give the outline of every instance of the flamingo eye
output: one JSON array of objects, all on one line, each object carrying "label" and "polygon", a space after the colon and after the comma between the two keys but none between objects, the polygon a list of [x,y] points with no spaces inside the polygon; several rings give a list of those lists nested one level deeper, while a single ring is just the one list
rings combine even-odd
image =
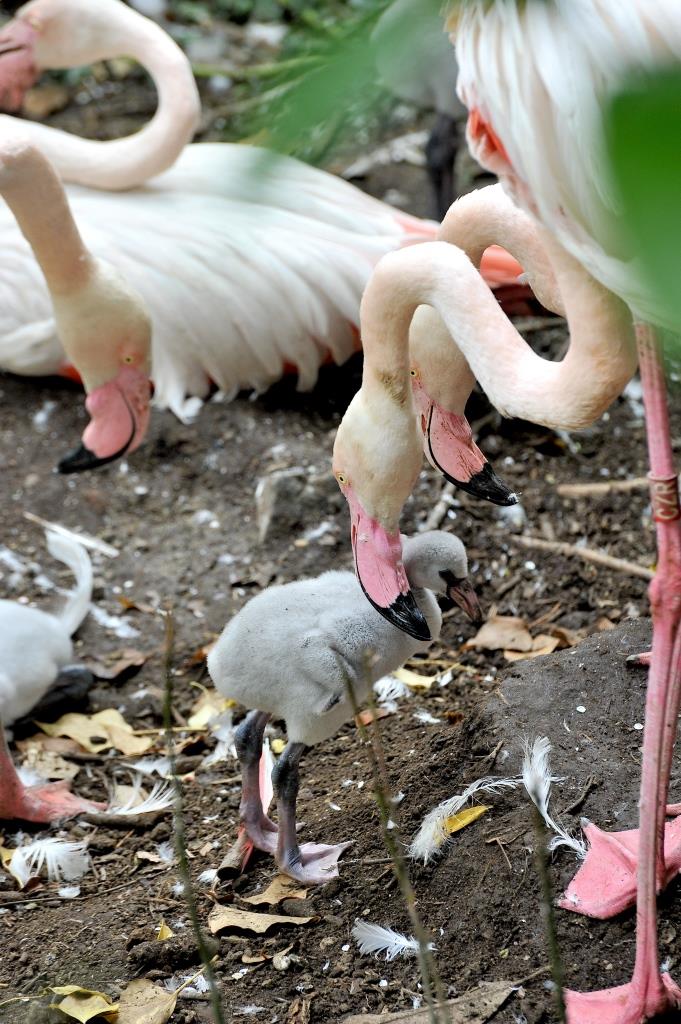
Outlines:
[{"label": "flamingo eye", "polygon": [[134,360],[133,356],[128,354],[123,357],[123,362],[127,364],[132,364]]},{"label": "flamingo eye", "polygon": [[338,473],[337,475],[337,479],[339,484],[344,485],[347,483],[347,479],[346,475],[342,473]]},{"label": "flamingo eye", "polygon": [[411,378],[412,377],[417,377],[418,373],[416,369],[414,368],[413,367],[410,371]]}]

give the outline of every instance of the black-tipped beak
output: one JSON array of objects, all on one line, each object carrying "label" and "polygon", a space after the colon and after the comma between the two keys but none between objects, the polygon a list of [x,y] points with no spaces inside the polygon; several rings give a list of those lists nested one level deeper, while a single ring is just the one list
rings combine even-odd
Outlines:
[{"label": "black-tipped beak", "polygon": [[464,482],[448,477],[449,481],[462,490],[474,496],[501,506],[512,506],[518,502],[518,497],[503,480],[499,478],[489,463],[485,463],[483,469]]},{"label": "black-tipped beak", "polygon": [[483,623],[483,616],[481,607],[476,593],[468,579],[462,578],[447,585],[447,596],[464,611],[474,625],[479,626]]},{"label": "black-tipped beak", "polygon": [[370,598],[363,586],[362,587],[365,595],[372,605],[387,621],[406,634],[421,642],[429,642],[432,638],[426,619],[416,603],[414,596],[410,591],[405,594],[401,594],[388,606],[383,607]]},{"label": "black-tipped beak", "polygon": [[98,468],[108,464],[123,456],[131,445],[134,434],[134,431],[127,443],[120,450],[113,454],[105,457],[99,457],[82,444],[62,458],[57,465],[57,471],[61,474],[81,472]]}]

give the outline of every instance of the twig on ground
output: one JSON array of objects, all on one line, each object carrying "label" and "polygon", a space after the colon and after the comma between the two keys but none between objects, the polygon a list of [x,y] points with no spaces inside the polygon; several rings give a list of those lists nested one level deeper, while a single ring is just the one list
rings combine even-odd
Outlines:
[{"label": "twig on ground", "polygon": [[545,931],[551,973],[554,984],[554,995],[558,1018],[561,1024],[566,1024],[567,1019],[564,995],[564,971],[558,943],[549,863],[548,844],[549,834],[539,809],[533,800],[532,810],[536,839],[535,861],[541,887],[541,913]]},{"label": "twig on ground", "polygon": [[652,580],[654,575],[653,571],[636,563],[614,557],[595,550],[563,542],[554,542],[530,536],[516,536],[511,539],[526,548],[533,548],[571,557],[576,557],[588,562],[606,567],[616,571],[648,580]]},{"label": "twig on ground", "polygon": [[579,809],[593,788],[597,788],[598,782],[593,775],[588,778],[582,791],[576,799],[570,804],[558,812],[561,817],[565,814],[572,813]]},{"label": "twig on ground", "polygon": [[452,499],[455,489],[453,483],[448,482],[442,488],[439,499],[423,523],[418,528],[419,532],[425,532],[437,529],[445,518],[452,504]]},{"label": "twig on ground", "polygon": [[596,497],[616,493],[626,493],[631,491],[644,490],[649,487],[649,480],[645,477],[603,482],[561,484],[556,487],[556,492],[559,496],[569,498]]},{"label": "twig on ground", "polygon": [[164,661],[164,696],[163,717],[166,730],[166,743],[170,767],[170,778],[174,793],[173,823],[174,827],[174,843],[177,860],[177,870],[183,888],[182,892],[190,918],[198,950],[209,987],[211,1007],[213,1012],[214,1024],[225,1024],[221,1000],[213,967],[213,957],[206,944],[202,930],[191,879],[188,860],[181,785],[177,775],[173,730],[172,726],[173,686],[172,668],[174,648],[174,619],[172,611],[169,607],[163,613],[165,628]]}]

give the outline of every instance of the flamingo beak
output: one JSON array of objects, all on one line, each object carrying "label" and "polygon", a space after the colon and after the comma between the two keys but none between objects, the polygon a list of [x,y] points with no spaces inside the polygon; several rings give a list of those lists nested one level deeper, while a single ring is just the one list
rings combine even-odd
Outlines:
[{"label": "flamingo beak", "polygon": [[80,445],[61,459],[57,466],[58,472],[65,474],[99,468],[136,449],[141,443],[147,430],[150,413],[150,383],[145,373],[125,365],[114,379],[92,390],[86,399],[86,408],[92,419],[85,431]]},{"label": "flamingo beak", "polygon": [[430,402],[427,415],[421,417],[421,428],[423,433],[425,454],[433,466],[458,488],[474,496],[501,506],[512,506],[518,502],[518,497],[497,474],[473,440],[470,428],[465,417],[449,412],[434,402]]},{"label": "flamingo beak", "polygon": [[451,573],[444,574],[447,587],[447,597],[461,608],[475,626],[481,626],[484,620],[482,610],[475,590],[467,578],[457,578]]},{"label": "flamingo beak", "polygon": [[389,533],[374,519],[367,514],[358,500],[347,488],[344,492],[350,506],[352,544],[357,578],[367,599],[381,615],[398,629],[419,641],[426,642],[432,640],[429,627],[411,592],[402,561],[402,542],[399,530]]}]

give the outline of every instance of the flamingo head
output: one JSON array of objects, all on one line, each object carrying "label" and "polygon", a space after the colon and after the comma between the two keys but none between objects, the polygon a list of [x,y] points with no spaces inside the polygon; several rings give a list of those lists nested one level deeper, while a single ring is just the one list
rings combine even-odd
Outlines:
[{"label": "flamingo head", "polygon": [[420,641],[431,640],[428,625],[412,594],[402,559],[402,539],[399,529],[400,514],[420,472],[422,453],[407,381],[404,401],[401,406],[385,393],[372,393],[370,402],[364,386],[351,403],[339,428],[334,446],[333,467],[335,477],[349,505],[351,520],[351,540],[357,577],[366,596],[377,611],[399,629]]},{"label": "flamingo head", "polygon": [[[24,94],[43,70],[77,67],[108,58],[115,47],[117,27],[134,18],[139,25],[146,20],[116,0],[31,0],[17,11],[14,18],[0,30],[0,105],[8,109],[17,109],[21,104]],[[120,52],[128,52],[124,44]]]},{"label": "flamingo head", "polygon": [[79,372],[87,393],[86,408],[91,418],[78,448],[64,457],[58,464],[59,472],[68,473],[102,466],[137,448],[144,438],[149,423],[151,387],[149,380],[151,340],[151,323],[143,301],[114,270],[102,261],[94,260],[86,281],[67,293],[52,294],[58,332],[70,362]]}]

